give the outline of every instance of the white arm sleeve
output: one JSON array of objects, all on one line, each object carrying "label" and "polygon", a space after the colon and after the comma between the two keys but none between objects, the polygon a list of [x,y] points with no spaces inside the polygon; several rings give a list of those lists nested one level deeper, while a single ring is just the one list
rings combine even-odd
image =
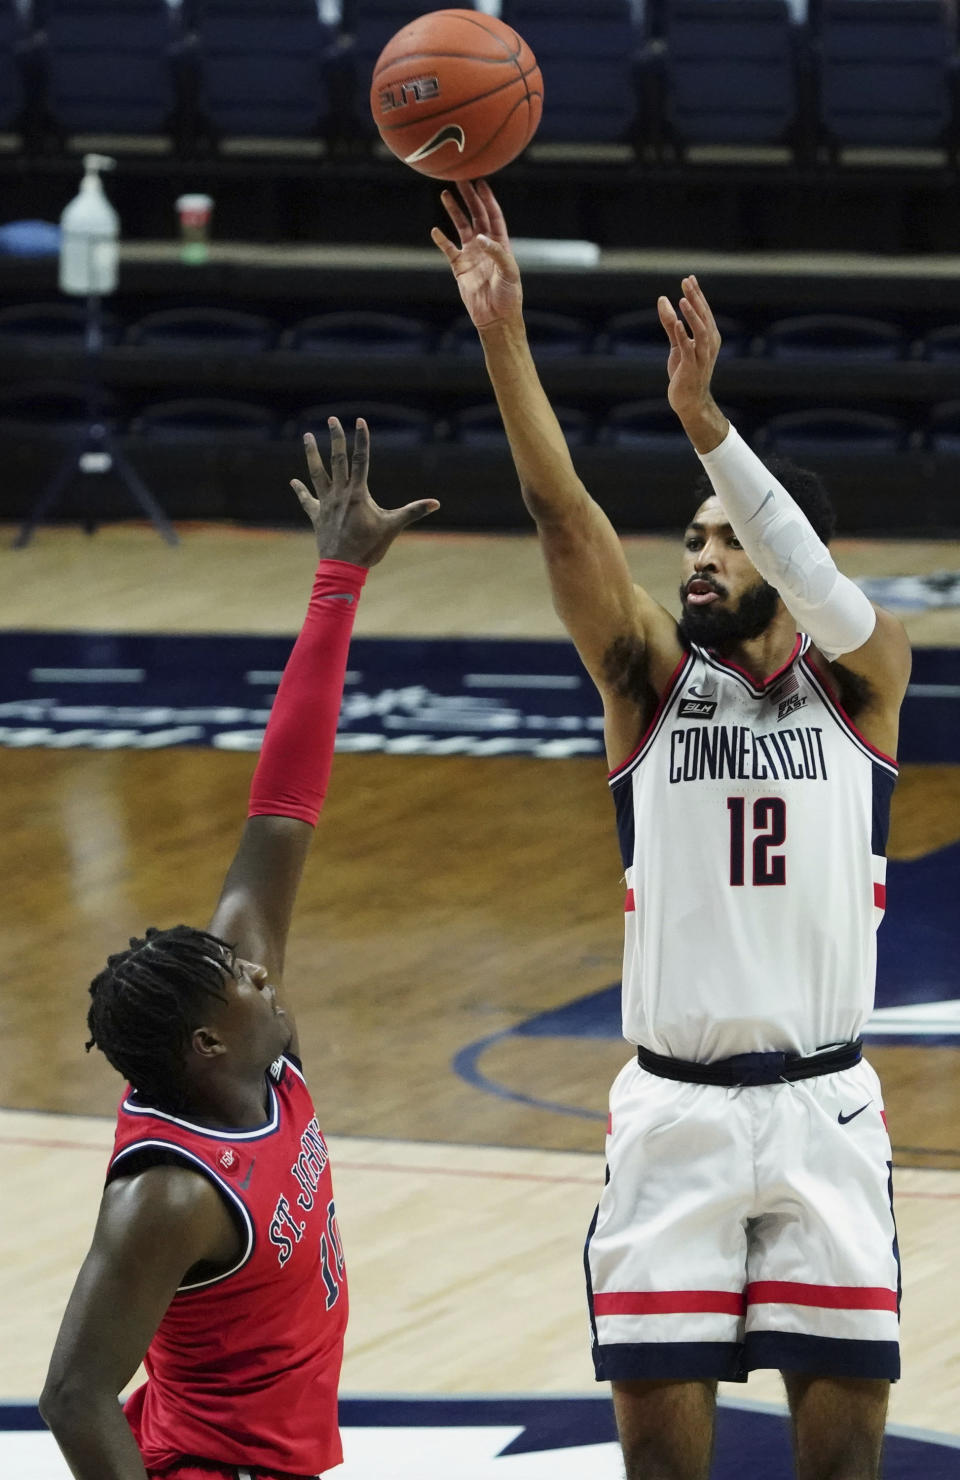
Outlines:
[{"label": "white arm sleeve", "polygon": [[819,538],[801,509],[731,425],[724,442],[700,459],[737,538],[764,579],[777,590],[800,629],[807,633],[826,658],[831,661],[862,646],[873,633],[877,612],[862,591],[837,569],[827,547]]}]

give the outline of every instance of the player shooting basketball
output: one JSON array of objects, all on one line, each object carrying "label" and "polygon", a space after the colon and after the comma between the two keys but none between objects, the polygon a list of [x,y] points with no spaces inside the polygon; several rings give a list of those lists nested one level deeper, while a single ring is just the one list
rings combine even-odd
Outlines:
[{"label": "player shooting basketball", "polygon": [[626,882],[623,1016],[625,1035],[638,1049],[611,1088],[607,1181],[587,1241],[586,1262],[596,1375],[610,1381],[629,1480],[703,1480],[710,1468],[717,1382],[770,1366],[785,1376],[800,1480],[872,1480],[878,1471],[890,1379],[898,1375],[899,1264],[891,1201],[891,1154],[877,1076],[861,1055],[860,1032],[874,1001],[876,927],[884,911],[886,839],[901,705],[911,664],[905,631],[839,572],[826,546],[833,518],[818,479],[786,463],[768,470],[742,441],[709,392],[721,337],[696,278],[684,278],[680,314],[662,297],[658,309],[669,342],[668,397],[706,471],[683,544],[680,623],[633,583],[619,539],[580,481],[536,371],[525,336],[520,278],[501,211],[487,183],[442,196],[461,245],[434,231],[481,339],[528,509],[537,524],[556,607],[603,699],[606,745]]},{"label": "player shooting basketball", "polygon": [[[352,626],[368,567],[378,563],[401,530],[439,506],[427,498],[390,512],[376,506],[366,487],[369,441],[365,422],[358,421],[351,467],[340,423],[331,418],[331,470],[328,476],[312,436],[304,439],[313,494],[298,479],[292,484],[313,526],[320,560],[305,621],[279,685],[251,788],[248,820],[207,931],[184,926],[148,933],[111,958],[91,986],[90,1037],[130,1083],[119,1110],[116,1139],[92,1244],[67,1305],[39,1406],[77,1480],[238,1480],[293,1480],[325,1471],[342,1460],[337,1420],[337,1389],[347,1311],[347,1291],[327,1153],[299,1061],[296,1028],[280,985],[294,899],[328,783]],[[120,1409],[116,1397],[143,1359],[149,1378]]]}]

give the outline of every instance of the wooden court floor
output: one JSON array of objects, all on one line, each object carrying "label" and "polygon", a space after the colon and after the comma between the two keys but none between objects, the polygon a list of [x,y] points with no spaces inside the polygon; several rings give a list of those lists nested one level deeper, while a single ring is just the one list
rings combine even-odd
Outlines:
[{"label": "wooden court floor", "polygon": [[[606,986],[619,976],[623,886],[601,762],[339,755],[293,930],[288,972],[317,1109],[339,1155],[338,1206],[351,1254],[353,1313],[345,1388],[348,1392],[592,1391],[579,1251],[602,1177],[602,1123],[486,1094],[452,1072],[451,1061],[461,1047]],[[106,953],[149,923],[205,922],[241,825],[252,757],[208,750],[96,751],[0,750],[0,1172],[9,1194],[0,1239],[5,1337],[0,1358],[0,1398],[35,1398],[69,1284],[90,1234],[119,1082],[100,1057],[83,1055],[85,987]],[[310,536],[196,527],[174,551],[131,524],[86,537],[74,531],[44,531],[26,552],[0,546],[0,627],[62,630],[296,632],[314,562]],[[882,1046],[870,1054],[883,1079],[894,1141],[931,1154],[898,1156],[896,1180],[905,1275],[905,1377],[894,1398],[895,1419],[960,1435],[957,1248],[960,1148],[960,1049]],[[559,636],[532,538],[416,535],[370,577],[356,627],[363,634]],[[628,1050],[607,1040],[504,1039],[496,1066],[538,1096],[603,1111],[608,1084]],[[907,859],[960,839],[960,767],[906,766],[896,794],[890,854]],[[957,545],[837,542],[838,561],[852,573],[914,573],[960,566]],[[627,541],[637,578],[672,605],[679,548],[670,540]],[[957,613],[941,610],[909,619],[914,642],[960,646]],[[752,1378],[750,1397],[777,1397],[775,1377]]]}]

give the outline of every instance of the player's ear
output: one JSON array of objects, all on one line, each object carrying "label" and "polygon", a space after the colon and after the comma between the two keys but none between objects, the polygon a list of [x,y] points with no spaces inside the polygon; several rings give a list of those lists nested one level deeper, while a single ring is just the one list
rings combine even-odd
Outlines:
[{"label": "player's ear", "polygon": [[226,1045],[217,1033],[209,1027],[197,1027],[191,1035],[191,1048],[193,1052],[204,1058],[214,1058],[226,1052]]}]

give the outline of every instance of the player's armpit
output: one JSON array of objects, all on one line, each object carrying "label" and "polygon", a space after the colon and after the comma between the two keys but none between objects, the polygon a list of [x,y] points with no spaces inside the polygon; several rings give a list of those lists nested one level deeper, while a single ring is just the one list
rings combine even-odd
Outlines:
[{"label": "player's armpit", "polygon": [[114,1182],[105,1190],[91,1248],[77,1278],[61,1324],[40,1403],[41,1412],[78,1480],[143,1480],[145,1472],[131,1432],[117,1403],[117,1394],[132,1377],[186,1271],[199,1261],[225,1262],[236,1248],[237,1235],[217,1190],[195,1171],[163,1166]]},{"label": "player's armpit", "polygon": [[[834,677],[842,680],[843,674],[853,675],[855,682],[849,686],[855,696],[855,704],[852,708],[848,697],[845,706],[866,739],[885,754],[896,756],[899,728],[899,713],[910,677],[912,657],[908,636],[899,618],[881,608],[876,608],[876,624],[868,640],[857,649],[844,654],[830,665]],[[846,697],[841,693],[839,702],[844,703]]]}]

